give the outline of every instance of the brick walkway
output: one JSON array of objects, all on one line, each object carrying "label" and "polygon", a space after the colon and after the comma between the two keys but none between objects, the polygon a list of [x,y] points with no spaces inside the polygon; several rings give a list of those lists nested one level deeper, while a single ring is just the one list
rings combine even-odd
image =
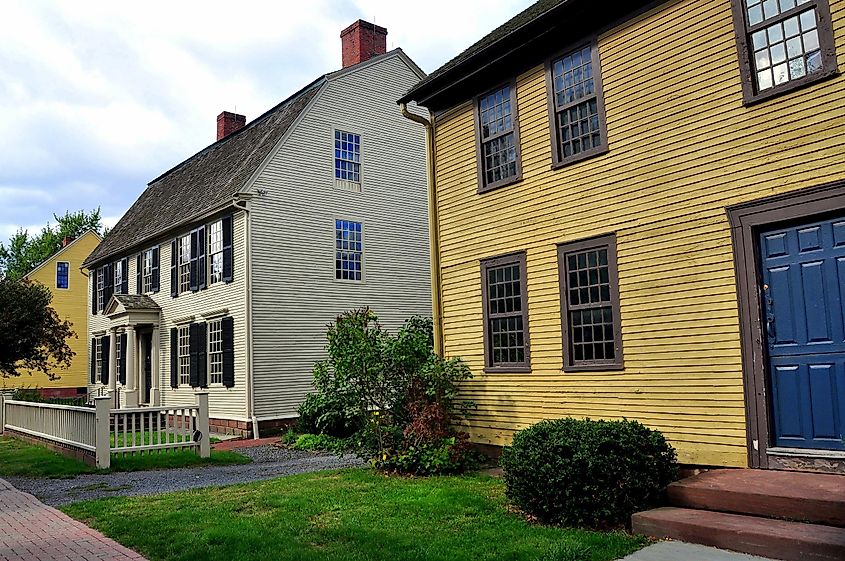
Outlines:
[{"label": "brick walkway", "polygon": [[219,442],[212,445],[213,450],[231,450],[258,447],[276,443],[280,441],[280,437],[276,436],[277,437],[271,437],[256,439],[236,439]]},{"label": "brick walkway", "polygon": [[55,509],[45,505],[29,494],[19,491],[0,478],[0,561],[145,561],[143,557]]}]

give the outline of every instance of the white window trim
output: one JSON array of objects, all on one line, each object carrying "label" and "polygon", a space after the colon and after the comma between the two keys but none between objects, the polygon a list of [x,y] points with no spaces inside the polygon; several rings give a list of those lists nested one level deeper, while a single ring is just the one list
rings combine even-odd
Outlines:
[{"label": "white window trim", "polygon": [[[365,257],[366,249],[365,235],[366,231],[365,224],[363,220],[340,217],[333,219],[332,236],[332,261],[331,274],[334,282],[347,285],[350,284],[366,284],[367,277],[366,270],[366,261]],[[361,255],[361,280],[347,279],[338,279],[336,275],[336,255],[337,251],[336,244],[336,220],[359,223],[361,224],[361,242],[362,246]]]},{"label": "white window trim", "polygon": [[[215,319],[209,320],[206,324],[206,350],[207,366],[206,370],[208,379],[207,380],[209,387],[223,387],[223,355],[222,320],[222,316]],[[213,370],[212,366],[213,362],[213,355],[219,355],[220,362],[219,363],[220,370],[219,375],[219,382],[212,380]],[[219,345],[219,351],[212,352],[212,324],[216,324],[218,328],[218,335],[219,339],[215,342]]]},{"label": "white window trim", "polygon": [[[334,182],[335,186],[348,191],[356,193],[362,193],[363,187],[365,180],[364,171],[365,165],[365,141],[363,133],[336,127],[332,129],[330,152],[330,176]],[[335,136],[337,132],[359,135],[360,139],[360,143],[359,182],[338,179],[335,174]]]},{"label": "white window trim", "polygon": [[95,354],[94,358],[95,362],[95,384],[102,384],[103,362],[104,358],[102,355],[102,343],[103,337],[101,336],[95,338]]},{"label": "white window trim", "polygon": [[[209,223],[205,227],[207,240],[202,240],[206,248],[206,287],[210,287],[211,285],[223,283],[223,223],[222,218]],[[213,227],[219,224],[219,251],[212,252],[212,239]],[[220,255],[220,270],[218,279],[214,280],[213,273],[213,259],[215,255]]]},{"label": "white window trim", "polygon": [[[141,294],[149,294],[153,292],[152,288],[153,272],[153,256],[154,248],[149,248],[141,252]],[[147,258],[149,254],[149,261]]]},{"label": "white window trim", "polygon": [[[191,234],[189,233],[178,237],[177,249],[177,276],[178,294],[184,294],[190,292],[190,254]],[[185,262],[182,261],[183,255],[183,245],[188,248],[185,254],[187,256]],[[185,280],[183,283],[183,272]]]},{"label": "white window trim", "polygon": [[105,268],[103,267],[96,268],[94,282],[96,286],[97,304],[96,308],[98,313],[105,309],[104,295],[105,291]]},{"label": "white window trim", "polygon": [[[178,383],[179,387],[190,386],[190,324],[186,324],[178,326],[177,331],[177,349]],[[187,374],[187,381],[183,377],[183,366]],[[183,334],[187,343],[183,346]],[[182,354],[183,349],[186,349],[186,354]]]}]

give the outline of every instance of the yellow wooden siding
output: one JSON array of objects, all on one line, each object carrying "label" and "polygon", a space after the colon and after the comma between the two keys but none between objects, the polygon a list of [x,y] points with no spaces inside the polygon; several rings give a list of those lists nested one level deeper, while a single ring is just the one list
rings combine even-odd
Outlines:
[{"label": "yellow wooden siding", "polygon": [[[514,431],[542,419],[566,416],[637,419],[667,434],[684,463],[747,466],[746,433],[735,278],[726,206],[775,194],[845,178],[845,79],[839,77],[749,108],[743,107],[737,49],[729,0],[685,0],[669,3],[599,37],[610,153],[552,171],[545,76],[541,63],[516,79],[524,181],[478,196],[473,111],[468,101],[438,119],[436,134],[436,160],[440,223],[445,351],[449,356],[463,356],[476,376],[464,389],[480,406],[468,428],[475,442],[506,444]],[[611,232],[617,233],[624,372],[563,373],[556,244]],[[532,374],[484,374],[479,258],[526,249]],[[845,0],[831,1],[839,67],[845,69]]]},{"label": "yellow wooden siding", "polygon": [[[18,378],[2,379],[3,388],[82,388],[86,387],[88,378],[88,369],[89,341],[87,336],[88,286],[87,271],[83,272],[80,267],[85,258],[96,248],[100,240],[94,233],[88,232],[63,251],[54,256],[27,277],[50,288],[53,296],[52,306],[61,318],[71,322],[76,336],[70,338],[68,344],[75,354],[69,369],[56,369],[54,373],[60,377],[55,380],[49,380],[44,374],[25,371]],[[69,278],[68,289],[56,289],[56,262],[69,262]]]}]

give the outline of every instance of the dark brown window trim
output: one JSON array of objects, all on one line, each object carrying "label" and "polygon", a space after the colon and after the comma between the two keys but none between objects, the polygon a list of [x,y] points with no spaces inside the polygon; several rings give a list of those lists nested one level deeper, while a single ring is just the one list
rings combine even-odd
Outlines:
[{"label": "dark brown window trim", "polygon": [[[752,54],[749,44],[749,37],[752,32],[767,26],[765,22],[752,27],[746,27],[744,0],[731,0],[738,53],[744,106],[748,107],[780,96],[839,75],[836,58],[835,44],[832,29],[832,24],[828,0],[812,0],[817,9],[819,42],[821,47],[823,69],[817,73],[773,87],[758,93],[756,89],[751,58]],[[807,10],[812,4],[807,3],[785,12],[789,18],[792,12],[797,13]]]},{"label": "dark brown window trim", "polygon": [[[573,43],[549,57],[545,61],[545,73],[551,149],[552,169],[557,169],[598,156],[609,152],[609,141],[607,135],[607,126],[597,34],[586,39]],[[602,146],[584,151],[576,155],[563,159],[559,158],[559,152],[556,118],[555,98],[552,67],[554,61],[576,50],[591,45],[593,72],[595,78],[596,96],[599,114],[600,126],[603,142]]]},{"label": "dark brown window trim", "polygon": [[[726,209],[731,229],[738,298],[742,368],[747,425],[748,455],[750,468],[790,469],[789,460],[768,454],[770,433],[770,413],[767,398],[767,353],[759,288],[761,274],[758,263],[757,235],[760,229],[791,222],[802,222],[845,209],[845,181],[839,181],[735,205]],[[807,469],[814,468],[825,471],[830,467],[831,461],[803,457],[799,462]]]},{"label": "dark brown window trim", "polygon": [[[480,267],[482,292],[483,330],[485,373],[530,373],[530,343],[527,286],[526,251],[520,251],[483,259],[480,262]],[[491,361],[489,323],[489,316],[487,274],[487,269],[510,264],[518,264],[520,269],[521,299],[525,353],[525,363],[514,363],[492,366]]]},{"label": "dark brown window trim", "polygon": [[[563,363],[562,371],[567,372],[583,372],[618,371],[624,369],[622,342],[616,242],[616,234],[607,234],[586,239],[558,244],[558,265],[560,292]],[[574,363],[570,353],[569,312],[569,300],[567,296],[568,279],[566,269],[565,256],[569,253],[607,246],[608,252],[608,269],[613,320],[615,357],[613,361],[603,361]]]},{"label": "dark brown window trim", "polygon": [[[473,102],[475,137],[478,185],[476,193],[481,194],[520,182],[523,178],[522,171],[522,156],[520,140],[519,119],[517,101],[517,91],[516,78],[508,80],[473,97]],[[481,135],[480,112],[479,100],[492,92],[507,86],[510,87],[514,142],[517,154],[516,167],[516,175],[490,184],[485,184],[484,164]]]}]

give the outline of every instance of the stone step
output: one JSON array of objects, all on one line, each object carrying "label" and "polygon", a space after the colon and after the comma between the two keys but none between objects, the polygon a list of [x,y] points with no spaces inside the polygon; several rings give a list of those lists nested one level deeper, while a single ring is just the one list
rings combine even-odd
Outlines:
[{"label": "stone step", "polygon": [[710,471],[670,484],[666,490],[670,504],[677,507],[717,511],[823,524],[832,526],[845,527],[845,476],[781,471],[740,469],[730,470],[723,469]]},{"label": "stone step", "polygon": [[658,538],[667,538],[787,561],[842,561],[845,557],[845,529],[837,527],[718,512],[672,507],[664,507],[635,514],[632,518],[632,529],[636,533]]}]

